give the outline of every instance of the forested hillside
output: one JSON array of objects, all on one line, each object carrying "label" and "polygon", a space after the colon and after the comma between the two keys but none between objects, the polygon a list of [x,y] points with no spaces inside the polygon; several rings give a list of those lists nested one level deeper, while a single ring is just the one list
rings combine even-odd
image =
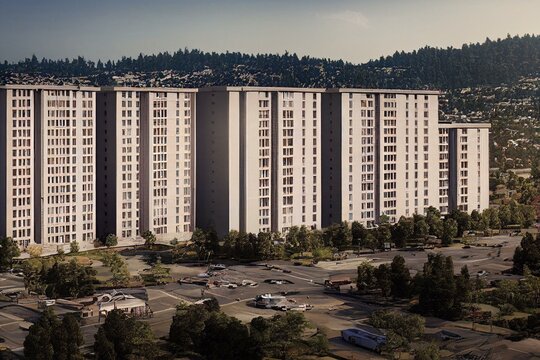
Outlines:
[{"label": "forested hillside", "polygon": [[65,81],[76,81],[69,78],[84,77],[84,81],[99,85],[116,83],[117,77],[129,73],[139,74],[136,79],[145,83],[152,79],[160,84],[189,86],[224,85],[297,86],[308,87],[331,87],[336,86],[402,88],[431,88],[448,89],[513,83],[522,77],[537,74],[540,70],[540,36],[527,35],[522,37],[510,37],[493,41],[488,39],[483,43],[464,45],[460,48],[443,49],[427,47],[409,53],[397,52],[391,56],[359,65],[337,60],[321,59],[309,57],[299,57],[295,54],[266,54],[250,55],[238,53],[207,53],[196,50],[180,50],[171,54],[167,52],[154,55],[140,55],[136,58],[126,57],[116,61],[88,61],[83,58],[59,60],[39,59],[35,56],[16,63],[1,62],[0,67],[3,82],[10,82],[14,73],[32,74],[47,77],[61,78]]},{"label": "forested hillside", "polygon": [[[494,86],[514,83],[522,77],[540,73],[540,36],[533,36],[527,35],[522,37],[509,37],[493,41],[488,39],[482,44],[465,44],[460,49],[454,48],[442,49],[427,47],[409,53],[397,52],[391,56],[370,62],[362,66],[362,70],[377,70],[379,75],[377,81],[389,87],[417,87],[426,86],[444,89],[484,86]],[[387,69],[387,71],[379,71],[381,69]]]}]

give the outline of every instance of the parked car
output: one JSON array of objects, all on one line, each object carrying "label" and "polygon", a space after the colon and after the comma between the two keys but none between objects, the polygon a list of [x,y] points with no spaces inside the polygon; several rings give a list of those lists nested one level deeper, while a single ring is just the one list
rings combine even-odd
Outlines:
[{"label": "parked car", "polygon": [[483,270],[477,272],[477,276],[480,277],[485,276],[489,274],[487,271]]},{"label": "parked car", "polygon": [[258,286],[258,283],[254,281],[250,280],[242,280],[241,285],[241,286],[245,286],[254,287]]},{"label": "parked car", "polygon": [[263,281],[266,283],[278,285],[289,284],[293,284],[293,282],[289,280],[285,279],[267,279]]},{"label": "parked car", "polygon": [[226,265],[222,264],[212,264],[214,265],[210,265],[210,269],[216,271],[221,271],[226,269],[227,268]]},{"label": "parked car", "polygon": [[24,276],[23,271],[22,269],[9,269],[8,272],[9,273],[19,277],[23,277]]}]

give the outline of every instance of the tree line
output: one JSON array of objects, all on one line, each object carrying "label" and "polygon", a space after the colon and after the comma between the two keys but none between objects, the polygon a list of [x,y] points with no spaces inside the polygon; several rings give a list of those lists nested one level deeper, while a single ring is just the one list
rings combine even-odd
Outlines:
[{"label": "tree line", "polygon": [[199,259],[218,255],[239,259],[259,260],[284,258],[293,254],[301,255],[310,251],[314,258],[324,259],[332,256],[332,251],[361,248],[376,250],[384,250],[389,244],[394,247],[403,248],[410,244],[425,243],[434,238],[440,238],[442,245],[449,245],[455,238],[464,236],[464,233],[471,230],[476,231],[496,230],[512,225],[527,229],[536,221],[536,213],[534,207],[511,202],[510,204],[501,206],[497,209],[493,208],[486,209],[481,213],[475,210],[470,214],[456,210],[445,216],[441,215],[440,211],[433,207],[429,207],[425,215],[416,214],[411,217],[402,217],[394,224],[390,224],[383,216],[378,227],[368,229],[359,222],[355,221],[351,223],[345,222],[337,223],[323,229],[310,229],[305,226],[292,226],[286,234],[262,232],[258,234],[248,233],[232,230],[221,240],[213,229],[204,230],[197,227],[192,235],[191,242]]},{"label": "tree line", "polygon": [[23,277],[25,287],[27,291],[42,295],[46,295],[50,298],[75,298],[93,295],[95,291],[96,277],[96,271],[90,266],[85,266],[78,263],[76,259],[64,263],[60,257],[53,257],[51,258],[35,258],[26,260],[22,263]]},{"label": "tree line", "polygon": [[184,84],[189,86],[222,85],[242,85],[320,87],[429,88],[448,89],[513,83],[522,76],[537,74],[540,63],[540,36],[526,35],[494,40],[487,38],[483,43],[465,44],[460,48],[449,47],[445,49],[427,46],[411,52],[396,52],[392,55],[358,65],[343,61],[308,57],[286,52],[282,54],[244,54],[237,52],[221,53],[182,49],[172,53],[164,52],[150,55],[140,54],[136,57],[123,57],[117,61],[107,60],[90,61],[82,57],[54,60],[44,58],[40,60],[36,56],[14,63],[0,62],[0,73],[38,73],[62,77],[91,76],[96,85],[109,85],[113,83],[113,76],[130,72],[156,72],[171,70],[178,72],[179,78],[189,75],[195,75]]}]

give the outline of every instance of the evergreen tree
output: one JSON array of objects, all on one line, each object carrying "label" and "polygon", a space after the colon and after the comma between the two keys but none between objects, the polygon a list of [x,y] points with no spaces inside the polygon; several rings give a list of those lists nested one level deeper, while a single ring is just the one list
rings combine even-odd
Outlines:
[{"label": "evergreen tree", "polygon": [[54,358],[57,360],[81,360],[84,358],[80,351],[80,346],[83,346],[84,341],[80,326],[74,314],[68,314],[63,317],[61,324],[58,324],[53,331],[52,341],[54,350]]},{"label": "evergreen tree", "polygon": [[258,351],[249,334],[248,328],[237,319],[226,315],[220,312],[212,312],[206,320],[201,336],[198,352],[208,360],[213,360],[262,359],[262,354]]},{"label": "evergreen tree", "polygon": [[53,331],[58,325],[58,321],[51,308],[47,308],[36,323],[29,328],[29,332],[24,342],[24,353],[25,359],[32,360],[54,360],[54,350],[52,342]]},{"label": "evergreen tree", "polygon": [[367,234],[367,230],[365,228],[360,222],[356,221],[353,221],[351,225],[352,246],[363,246],[365,241],[365,238]]},{"label": "evergreen tree", "polygon": [[457,222],[453,219],[451,218],[447,218],[443,223],[443,227],[441,239],[443,244],[445,245],[449,245],[451,244],[453,239],[457,236],[458,232],[458,226]]},{"label": "evergreen tree", "polygon": [[520,245],[515,250],[513,258],[513,272],[517,274],[523,274],[526,266],[532,273],[536,275],[540,274],[540,233],[535,238],[531,233],[526,233],[522,239]]},{"label": "evergreen tree", "polygon": [[142,233],[142,237],[145,241],[145,245],[151,248],[155,243],[157,239],[153,232],[150,230],[146,230]]},{"label": "evergreen tree", "polygon": [[109,312],[103,324],[99,327],[95,337],[94,349],[97,359],[110,359],[113,355],[116,360],[127,360],[132,358],[153,359],[156,357],[157,349],[154,341],[154,337],[148,323],[139,321],[132,317],[129,317],[120,310],[115,309]]},{"label": "evergreen tree", "polygon": [[393,228],[392,234],[392,238],[396,247],[401,248],[406,246],[407,241],[411,239],[414,234],[414,223],[413,219],[402,216]]},{"label": "evergreen tree", "polygon": [[80,326],[74,315],[70,314],[65,315],[61,323],[57,318],[51,308],[47,308],[36,323],[30,327],[29,332],[24,342],[24,351],[25,359],[34,360],[83,360],[80,348],[83,344],[83,338]]},{"label": "evergreen tree", "polygon": [[405,261],[403,257],[398,255],[394,257],[390,267],[391,291],[391,295],[398,298],[404,298],[409,296],[411,289],[410,290],[411,277],[409,269],[406,266]]},{"label": "evergreen tree", "polygon": [[446,318],[457,318],[461,309],[461,305],[456,299],[456,281],[454,275],[452,257],[445,257],[441,254],[428,254],[428,261],[424,264],[422,276],[419,278],[420,284],[419,283],[420,292],[418,308],[422,314]]},{"label": "evergreen tree", "polygon": [[0,237],[0,270],[4,270],[12,267],[14,258],[19,256],[20,254],[19,248],[16,242],[12,238],[8,237]]},{"label": "evergreen tree", "polygon": [[330,246],[335,247],[339,249],[343,249],[352,245],[352,234],[347,222],[342,222],[337,224],[333,224],[325,229],[324,230],[324,242],[326,246]]},{"label": "evergreen tree", "polygon": [[357,288],[360,290],[365,290],[372,289],[375,285],[376,278],[374,273],[375,269],[372,265],[367,262],[362,262],[357,269]]},{"label": "evergreen tree", "polygon": [[204,306],[196,305],[186,305],[182,304],[177,306],[175,315],[173,317],[169,332],[169,341],[173,343],[178,351],[196,351],[200,344],[200,340],[205,326],[205,322],[209,315],[208,311]]},{"label": "evergreen tree", "polygon": [[377,286],[381,291],[382,296],[386,297],[386,296],[390,295],[391,290],[392,286],[391,272],[389,266],[385,264],[381,264],[378,268],[375,268],[374,273],[375,278]]},{"label": "evergreen tree", "polygon": [[108,234],[105,239],[103,245],[105,245],[107,247],[112,247],[117,245],[118,243],[118,239],[116,235],[114,234]]}]

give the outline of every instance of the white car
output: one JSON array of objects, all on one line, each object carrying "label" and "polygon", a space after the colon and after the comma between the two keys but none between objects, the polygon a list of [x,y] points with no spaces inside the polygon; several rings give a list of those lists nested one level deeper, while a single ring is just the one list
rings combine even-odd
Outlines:
[{"label": "white car", "polygon": [[230,289],[235,289],[239,286],[235,283],[227,282],[222,282],[217,285],[220,287],[222,287]]},{"label": "white car", "polygon": [[482,270],[478,272],[477,275],[479,277],[485,276],[489,274],[487,271],[483,270]]},{"label": "white car", "polygon": [[225,270],[227,268],[226,265],[222,264],[213,264],[215,265],[210,265],[210,269],[213,270],[222,271],[220,270]]},{"label": "white car", "polygon": [[242,280],[241,285],[243,286],[247,286],[254,287],[258,286],[258,283],[254,281],[250,280]]}]

